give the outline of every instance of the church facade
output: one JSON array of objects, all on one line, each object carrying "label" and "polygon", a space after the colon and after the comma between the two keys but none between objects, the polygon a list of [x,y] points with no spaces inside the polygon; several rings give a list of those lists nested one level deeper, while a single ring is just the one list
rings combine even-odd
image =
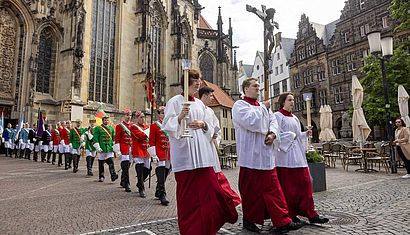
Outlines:
[{"label": "church facade", "polygon": [[223,33],[221,10],[218,19],[217,30],[213,29],[201,15],[202,5],[196,0],[15,0],[0,0],[0,50],[4,56],[0,61],[0,112],[4,113],[6,120],[17,120],[23,112],[25,121],[34,122],[39,109],[44,110],[50,123],[62,120],[88,119],[94,115],[98,107],[102,105],[115,121],[120,121],[122,109],[145,110],[150,108],[150,104],[147,89],[152,89],[157,106],[164,105],[169,98],[180,92],[182,71],[181,64],[182,59],[192,60],[192,67],[200,69],[204,79],[216,84],[229,93],[236,93],[235,82],[237,71],[234,48],[232,44],[232,28],[229,21],[228,34]]}]

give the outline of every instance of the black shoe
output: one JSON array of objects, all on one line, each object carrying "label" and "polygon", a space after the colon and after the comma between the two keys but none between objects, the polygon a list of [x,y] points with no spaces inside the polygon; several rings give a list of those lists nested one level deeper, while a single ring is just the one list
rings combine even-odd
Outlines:
[{"label": "black shoe", "polygon": [[329,219],[328,218],[317,215],[318,216],[312,217],[314,218],[309,219],[309,223],[312,224],[316,223],[317,224],[323,224],[329,222]]},{"label": "black shoe", "polygon": [[126,188],[126,186],[124,182],[122,181],[121,180],[120,185],[121,187]]},{"label": "black shoe", "polygon": [[166,194],[164,193],[161,195],[160,195],[159,199],[161,203],[161,205],[168,206],[169,202],[166,197]]},{"label": "black shoe", "polygon": [[256,226],[256,224],[249,222],[245,220],[243,220],[243,228],[244,228],[249,231],[257,233],[260,233],[261,229]]},{"label": "black shoe", "polygon": [[46,163],[52,163],[50,161],[46,161]]},{"label": "black shoe", "polygon": [[104,177],[100,177],[98,181],[99,182],[104,182],[105,177],[104,179]]},{"label": "black shoe", "polygon": [[139,195],[141,198],[145,198],[146,197],[145,190],[146,189],[140,188],[139,191]]},{"label": "black shoe", "polygon": [[160,197],[160,192],[161,191],[157,190],[155,192],[155,197],[158,198]]},{"label": "black shoe", "polygon": [[56,165],[55,164],[54,160],[52,163],[51,161],[52,165]]},{"label": "black shoe", "polygon": [[130,189],[129,185],[127,185],[124,187],[126,192],[131,192],[131,187]]},{"label": "black shoe", "polygon": [[301,228],[302,227],[302,223],[300,223],[290,222],[290,223],[284,226],[280,227],[275,230],[276,232],[281,234],[286,233],[292,230],[297,230]]},{"label": "black shoe", "polygon": [[64,170],[68,170],[70,168],[66,167],[65,166]]},{"label": "black shoe", "polygon": [[74,168],[73,171],[73,173],[77,173],[78,171],[78,169]]},{"label": "black shoe", "polygon": [[111,181],[113,182],[118,179],[118,175],[116,174],[111,176]]},{"label": "black shoe", "polygon": [[303,226],[306,225],[306,221],[302,220],[297,217],[295,217],[291,220],[295,223],[299,223]]}]

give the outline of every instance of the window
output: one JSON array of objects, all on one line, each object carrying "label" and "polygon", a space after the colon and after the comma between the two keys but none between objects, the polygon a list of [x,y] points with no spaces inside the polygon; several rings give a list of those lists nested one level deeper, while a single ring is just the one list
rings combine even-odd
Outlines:
[{"label": "window", "polygon": [[311,56],[315,54],[315,43],[314,45],[313,43],[309,45],[307,49],[307,56]]},{"label": "window", "polygon": [[54,66],[55,58],[55,48],[56,44],[51,30],[49,28],[45,28],[41,33],[39,42],[38,57],[37,69],[36,90],[37,92],[46,93],[52,94],[52,84],[53,70],[52,66]]},{"label": "window", "polygon": [[350,41],[349,37],[349,33],[347,32],[345,32],[344,35],[344,39],[345,43],[349,43]]},{"label": "window", "polygon": [[280,74],[284,73],[283,72],[283,64],[281,64],[280,67]]},{"label": "window", "polygon": [[277,60],[280,60],[280,53],[277,53]]},{"label": "window", "polygon": [[288,79],[284,79],[286,80],[282,80],[282,92],[287,92],[288,90],[288,86],[287,82],[288,84]]},{"label": "window", "polygon": [[224,140],[228,140],[228,128],[223,127],[223,138]]},{"label": "window", "polygon": [[384,28],[388,28],[389,27],[388,22],[388,18],[389,17],[385,16],[383,17],[382,18],[382,27]]},{"label": "window", "polygon": [[317,69],[317,79],[320,83],[320,81],[324,81],[325,79],[325,72],[323,66],[318,66]]},{"label": "window", "polygon": [[332,71],[332,75],[336,75],[341,74],[341,68],[340,66],[341,64],[339,59],[336,59],[331,62]]},{"label": "window", "polygon": [[223,118],[227,118],[228,117],[228,113],[226,109],[223,109]]},{"label": "window", "polygon": [[360,25],[360,33],[361,37],[365,37],[366,36],[365,27],[363,24],[361,27]]},{"label": "window", "polygon": [[89,91],[88,98],[89,100],[113,104],[114,100],[114,70],[115,48],[115,38],[116,32],[115,28],[116,24],[116,5],[115,1],[107,0],[93,0],[92,19],[92,38],[90,58],[90,68]]},{"label": "window", "polygon": [[335,88],[334,89],[334,93],[335,103],[338,104],[342,104],[343,102],[343,100],[342,87],[337,87]]},{"label": "window", "polygon": [[295,74],[293,77],[293,81],[294,87],[295,89],[300,87],[301,85],[300,76],[299,74]]},{"label": "window", "polygon": [[236,139],[235,133],[235,129],[233,128],[231,128],[231,139],[234,140]]},{"label": "window", "polygon": [[214,61],[211,56],[207,53],[204,53],[200,61],[200,70],[202,75],[202,79],[208,81],[212,83],[214,83],[213,79],[214,67]]},{"label": "window", "polygon": [[309,70],[303,72],[303,76],[304,84],[307,85],[308,85],[314,82],[313,79],[313,74],[311,69],[307,69]]},{"label": "window", "polygon": [[320,90],[319,93],[319,101],[321,106],[324,105],[328,104],[327,103],[327,94],[326,90]]},{"label": "window", "polygon": [[274,84],[273,87],[273,96],[278,96],[280,93],[280,89],[279,82],[278,82]]},{"label": "window", "polygon": [[279,71],[277,65],[275,68],[275,75],[278,75],[279,72],[277,71]]},{"label": "window", "polygon": [[300,96],[296,97],[295,98],[295,109],[296,111],[300,111],[305,109],[305,105],[302,97]]},{"label": "window", "polygon": [[355,53],[353,53],[346,56],[347,71],[353,71],[357,69],[356,64],[356,57]]},{"label": "window", "polygon": [[297,53],[299,60],[303,60],[305,57],[305,50],[306,49],[302,48],[298,50]]},{"label": "window", "polygon": [[360,4],[359,2],[360,6],[359,6],[361,10],[364,9],[365,1],[367,0],[360,0]]}]

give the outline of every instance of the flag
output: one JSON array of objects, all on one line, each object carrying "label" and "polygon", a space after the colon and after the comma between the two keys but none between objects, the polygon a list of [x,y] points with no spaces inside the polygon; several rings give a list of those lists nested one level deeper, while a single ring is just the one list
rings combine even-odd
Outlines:
[{"label": "flag", "polygon": [[16,135],[15,135],[16,137],[14,138],[18,138],[19,134],[19,133],[21,130],[23,126],[24,118],[24,107],[23,110],[22,109],[18,125],[16,131]]},{"label": "flag", "polygon": [[3,133],[4,129],[4,115],[2,111],[0,122],[0,134]]},{"label": "flag", "polygon": [[[106,116],[106,114],[103,108],[103,106],[104,105],[100,104],[97,110],[97,112],[95,116],[96,121],[96,125],[99,126],[102,124],[102,117]],[[112,121],[110,117],[109,121],[109,125],[114,126],[113,122]]]},{"label": "flag", "polygon": [[149,79],[147,83],[144,87],[145,87],[146,94],[149,102],[151,106],[155,111],[156,107],[156,95],[154,89],[154,81],[151,79]]},{"label": "flag", "polygon": [[37,128],[36,132],[36,136],[37,138],[41,138],[43,134],[44,130],[45,132],[44,119],[42,113],[39,108],[38,113]]}]

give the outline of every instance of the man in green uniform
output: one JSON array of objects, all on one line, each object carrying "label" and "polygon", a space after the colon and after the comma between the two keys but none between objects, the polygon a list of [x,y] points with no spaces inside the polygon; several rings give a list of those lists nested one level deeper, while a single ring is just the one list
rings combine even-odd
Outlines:
[{"label": "man in green uniform", "polygon": [[92,167],[93,167],[94,159],[96,155],[96,153],[95,149],[93,145],[94,131],[96,121],[95,118],[91,118],[89,121],[90,126],[88,128],[82,135],[84,140],[85,140],[85,152],[87,168],[87,176],[93,176]]},{"label": "man in green uniform", "polygon": [[114,127],[108,125],[109,123],[109,117],[105,115],[102,119],[102,126],[97,126],[94,130],[94,146],[96,150],[98,158],[99,168],[99,182],[103,182],[105,178],[104,175],[104,161],[109,166],[109,170],[111,175],[111,181],[115,181],[118,177],[115,170],[113,158],[114,154],[113,149],[113,144],[115,133]]},{"label": "man in green uniform", "polygon": [[83,122],[79,119],[77,119],[73,128],[70,129],[69,136],[69,142],[70,150],[73,161],[73,173],[79,172],[78,171],[78,167],[81,153],[82,149],[81,149],[85,144],[82,138],[81,139],[82,134],[84,131],[81,127],[81,123]]}]

